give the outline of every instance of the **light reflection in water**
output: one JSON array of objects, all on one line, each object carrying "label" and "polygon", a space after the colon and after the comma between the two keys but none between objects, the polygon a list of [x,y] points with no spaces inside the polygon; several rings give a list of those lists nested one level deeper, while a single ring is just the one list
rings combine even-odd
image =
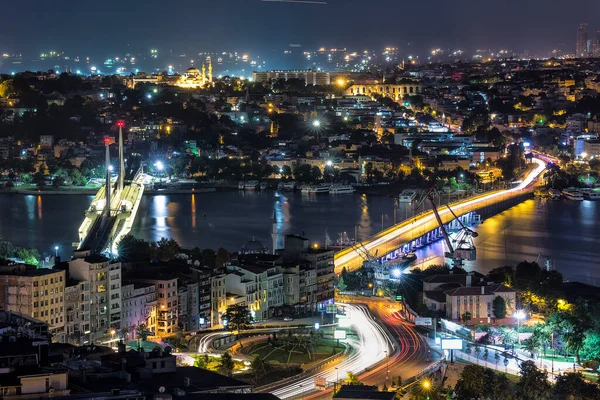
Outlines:
[{"label": "light reflection in water", "polygon": [[42,220],[42,197],[43,196],[39,195],[37,197],[37,215],[38,219]]}]

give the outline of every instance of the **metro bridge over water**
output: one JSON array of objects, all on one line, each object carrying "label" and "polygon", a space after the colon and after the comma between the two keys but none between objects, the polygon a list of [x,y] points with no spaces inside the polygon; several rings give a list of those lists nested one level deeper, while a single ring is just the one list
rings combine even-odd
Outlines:
[{"label": "metro bridge over water", "polygon": [[85,213],[85,218],[79,229],[79,238],[78,251],[88,251],[92,253],[105,253],[116,254],[116,247],[121,238],[130,232],[144,191],[144,182],[145,176],[141,167],[135,174],[132,170],[129,174],[130,181],[126,179],[125,163],[123,149],[122,122],[118,122],[119,132],[119,172],[116,179],[111,179],[112,168],[110,162],[109,146],[111,144],[109,140],[105,140],[106,155],[106,177],[105,184],[97,193]]},{"label": "metro bridge over water", "polygon": [[[339,275],[344,267],[349,271],[359,269],[366,260],[365,251],[378,261],[383,261],[395,258],[402,252],[406,252],[413,248],[441,239],[443,235],[433,210],[429,210],[397,224],[352,247],[340,251],[335,254],[335,273]],[[497,191],[465,199],[449,204],[451,211],[447,208],[439,209],[439,215],[444,225],[451,230],[457,222],[455,215],[465,224],[469,224],[473,222],[475,212],[488,211],[489,214],[494,214],[507,208],[517,204],[530,197],[541,175],[546,168],[546,162],[539,158],[535,158],[531,161],[537,166],[528,173],[524,180],[512,189]]]}]

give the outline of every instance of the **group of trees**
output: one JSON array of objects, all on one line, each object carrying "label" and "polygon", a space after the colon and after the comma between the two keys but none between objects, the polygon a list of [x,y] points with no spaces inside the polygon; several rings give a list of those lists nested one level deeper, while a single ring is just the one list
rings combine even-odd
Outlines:
[{"label": "group of trees", "polygon": [[129,233],[121,239],[117,246],[119,260],[131,262],[152,261],[168,261],[181,254],[191,258],[195,262],[197,261],[200,265],[213,268],[215,267],[219,268],[224,266],[229,260],[229,252],[223,248],[219,248],[216,252],[211,249],[201,249],[197,247],[190,250],[185,250],[173,239],[162,238],[156,242],[139,239]]},{"label": "group of trees", "polygon": [[580,373],[566,373],[558,376],[553,386],[549,381],[547,372],[541,370],[531,361],[524,361],[520,366],[519,380],[513,385],[505,375],[497,373],[490,369],[475,365],[469,365],[465,366],[454,388],[455,398],[459,400],[481,399],[490,400],[544,400],[553,399],[560,400],[573,399],[590,400],[600,398],[600,388],[596,384],[587,382]]},{"label": "group of trees", "polygon": [[11,258],[15,258],[23,260],[26,264],[33,265],[37,267],[39,266],[41,261],[41,257],[40,252],[36,249],[30,248],[32,249],[23,248],[14,246],[12,242],[5,240],[0,240],[0,259],[6,260]]}]

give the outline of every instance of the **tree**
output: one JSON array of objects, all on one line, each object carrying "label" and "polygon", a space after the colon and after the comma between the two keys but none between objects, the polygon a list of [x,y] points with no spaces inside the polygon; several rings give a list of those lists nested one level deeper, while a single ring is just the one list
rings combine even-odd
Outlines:
[{"label": "tree", "polygon": [[492,306],[493,313],[495,318],[498,319],[502,319],[506,317],[506,303],[503,297],[499,296],[496,296],[493,301]]},{"label": "tree", "polygon": [[253,360],[251,364],[251,369],[254,375],[255,382],[258,382],[266,373],[266,364],[263,359],[259,356],[256,356]]},{"label": "tree", "polygon": [[150,243],[142,239],[138,239],[132,235],[128,234],[121,239],[117,245],[117,250],[119,259],[123,261],[148,261],[150,256]]},{"label": "tree", "polygon": [[235,327],[238,332],[242,330],[246,326],[250,323],[251,317],[249,312],[246,306],[241,304],[228,307],[225,316],[228,322],[228,327]]},{"label": "tree", "polygon": [[500,355],[497,350],[494,355],[494,358],[496,366],[497,366],[498,363],[500,359]]},{"label": "tree", "polygon": [[458,399],[470,399],[478,397],[484,393],[486,385],[486,377],[485,368],[475,365],[470,364],[465,366],[455,386],[455,391]]},{"label": "tree", "polygon": [[551,387],[548,381],[547,373],[537,368],[533,361],[523,361],[520,366],[520,378],[516,386],[516,392],[519,393],[519,398],[525,400],[544,400],[549,398],[551,393]]},{"label": "tree", "polygon": [[505,359],[504,357],[503,363],[505,367],[505,372],[507,372],[507,368],[509,363],[509,359],[505,356]]},{"label": "tree", "polygon": [[230,257],[229,253],[226,249],[222,248],[219,248],[216,253],[215,260],[215,265],[218,269],[219,268],[223,267],[228,261],[229,263]]},{"label": "tree", "polygon": [[147,340],[148,336],[148,332],[146,324],[140,324],[137,329],[137,336],[140,340],[145,341]]},{"label": "tree", "polygon": [[348,385],[361,385],[361,383],[359,380],[358,376],[353,373],[349,371],[347,373],[347,377],[344,383]]},{"label": "tree", "polygon": [[37,187],[41,189],[42,188],[45,186],[45,178],[43,173],[42,172],[38,172],[33,175],[33,183],[35,183]]},{"label": "tree", "polygon": [[151,259],[155,260],[168,261],[176,255],[182,251],[178,243],[173,239],[162,238],[158,241],[150,244],[150,249]]},{"label": "tree", "polygon": [[571,399],[586,400],[600,399],[600,390],[597,385],[585,381],[581,373],[574,373],[570,372],[558,376],[552,392],[555,398],[559,400],[569,400]]},{"label": "tree", "polygon": [[471,313],[467,311],[462,314],[461,314],[460,318],[464,325],[465,323],[465,325],[471,320],[472,316]]},{"label": "tree", "polygon": [[221,357],[220,363],[218,369],[219,367],[219,372],[227,376],[231,376],[234,368],[235,366],[234,362],[229,352],[227,350]]}]

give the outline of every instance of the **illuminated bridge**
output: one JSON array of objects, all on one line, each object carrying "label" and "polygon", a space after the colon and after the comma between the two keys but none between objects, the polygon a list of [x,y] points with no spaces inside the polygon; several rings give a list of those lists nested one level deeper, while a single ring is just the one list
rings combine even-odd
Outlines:
[{"label": "illuminated bridge", "polygon": [[126,172],[123,153],[122,122],[116,123],[119,128],[119,173],[116,179],[111,179],[111,170],[109,150],[110,141],[105,140],[106,154],[106,177],[105,184],[97,193],[85,213],[85,218],[79,229],[79,239],[78,250],[87,250],[93,253],[116,253],[116,247],[121,238],[130,232],[143,194],[145,177],[141,168],[132,176],[130,181],[125,181]]},{"label": "illuminated bridge", "polygon": [[[406,246],[410,249],[413,245],[424,244],[440,239],[439,226],[433,211],[429,210],[393,226],[375,235],[359,245],[335,253],[335,271],[338,275],[344,267],[348,270],[354,270],[361,267],[365,257],[363,249],[380,260],[385,260],[402,248]],[[494,207],[511,206],[520,202],[530,196],[540,176],[546,168],[546,163],[538,158],[534,158],[533,162],[536,166],[519,185],[511,189],[493,192],[451,203],[450,206],[458,218],[467,218],[475,212]],[[439,214],[443,224],[452,224],[456,217],[446,208],[439,208]]]}]

